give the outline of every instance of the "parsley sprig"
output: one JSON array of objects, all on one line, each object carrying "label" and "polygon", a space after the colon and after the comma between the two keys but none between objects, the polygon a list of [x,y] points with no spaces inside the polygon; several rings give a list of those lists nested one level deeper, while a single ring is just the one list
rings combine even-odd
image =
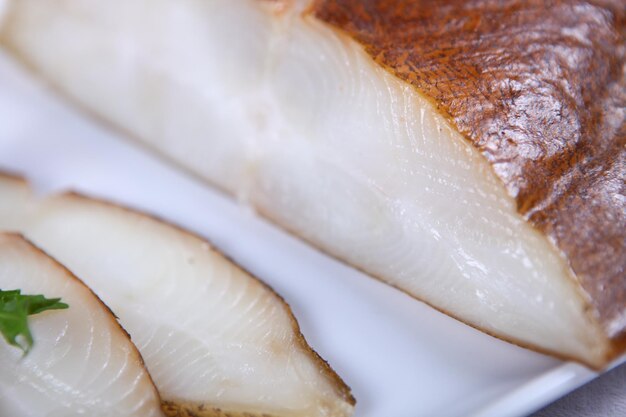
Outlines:
[{"label": "parsley sprig", "polygon": [[34,341],[28,325],[28,316],[40,313],[47,310],[66,309],[69,307],[66,303],[60,302],[60,298],[47,299],[42,295],[22,295],[20,289],[6,291],[0,290],[0,331],[8,344],[20,348],[25,355],[29,352],[33,345]]}]

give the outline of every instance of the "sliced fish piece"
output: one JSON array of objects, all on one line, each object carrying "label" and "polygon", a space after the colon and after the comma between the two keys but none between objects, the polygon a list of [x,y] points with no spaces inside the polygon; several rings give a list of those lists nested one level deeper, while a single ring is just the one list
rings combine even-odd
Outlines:
[{"label": "sliced fish piece", "polygon": [[[341,417],[351,415],[354,403],[350,390],[328,365],[307,344],[289,307],[273,290],[228,260],[199,237],[147,215],[75,194],[63,194],[40,201],[31,196],[24,199],[25,206],[21,209],[10,208],[12,218],[0,211],[0,228],[19,229],[35,242],[81,276],[89,277],[86,282],[114,311],[140,351],[159,391],[167,414],[174,416],[219,416],[226,415],[287,417],[308,416]],[[0,202],[29,194],[25,182],[7,178],[0,182]],[[22,217],[8,225],[4,220],[17,218]]]},{"label": "sliced fish piece", "polygon": [[[462,2],[397,1],[215,0],[48,0],[19,0],[10,4],[1,37],[5,45],[72,100],[190,171],[247,202],[265,216],[327,252],[477,328],[508,341],[600,368],[626,348],[626,219],[624,176],[623,117],[619,96],[624,47],[615,8],[562,2],[544,11],[542,2],[473,2],[465,9]],[[570,58],[597,63],[599,83],[588,84]],[[596,156],[592,139],[597,125],[606,127]],[[573,70],[572,84],[561,86],[562,74],[550,68]],[[497,40],[512,33],[520,39],[509,36],[508,49]],[[537,46],[538,55],[519,53]],[[578,158],[570,151],[580,149],[587,156]],[[580,172],[597,173],[581,181]]]},{"label": "sliced fish piece", "polygon": [[48,311],[28,317],[30,330],[35,343],[27,355],[22,356],[22,351],[0,340],[0,415],[25,417],[118,416],[138,416],[155,417],[163,415],[159,396],[139,353],[112,313],[88,287],[65,268],[19,235],[0,232],[0,287],[4,290],[20,289],[23,294],[42,294],[48,298],[60,298],[70,307],[64,310]]}]

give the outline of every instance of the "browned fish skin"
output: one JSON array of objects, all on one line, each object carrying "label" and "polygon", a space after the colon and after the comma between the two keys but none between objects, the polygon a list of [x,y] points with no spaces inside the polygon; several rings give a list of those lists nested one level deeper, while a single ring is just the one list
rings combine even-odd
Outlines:
[{"label": "browned fish skin", "polygon": [[472,144],[482,152],[517,203],[519,212],[554,241],[567,257],[574,272],[592,299],[599,318],[611,337],[625,336],[624,320],[619,320],[626,310],[626,44],[626,4],[624,0],[597,2],[576,1],[412,0],[317,0],[310,11],[318,18],[346,32],[360,43],[376,61],[432,99]]}]

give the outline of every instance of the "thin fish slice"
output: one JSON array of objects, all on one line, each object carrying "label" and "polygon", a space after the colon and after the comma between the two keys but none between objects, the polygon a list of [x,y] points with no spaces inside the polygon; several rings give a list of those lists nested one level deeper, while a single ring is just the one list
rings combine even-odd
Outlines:
[{"label": "thin fish slice", "polygon": [[[110,0],[21,0],[10,3],[1,37],[5,45],[75,102],[187,169],[245,201],[267,217],[329,253],[483,331],[517,344],[602,368],[626,347],[625,259],[624,148],[614,131],[624,126],[619,84],[607,90],[623,68],[619,61],[624,48],[610,7],[559,1],[544,11],[543,2],[465,2],[309,0]],[[580,147],[567,141],[602,125],[606,131],[581,138],[608,138],[605,145]],[[582,59],[599,72],[594,83],[580,81],[574,59]],[[562,187],[583,172],[601,186],[575,181],[581,188],[573,194]],[[575,77],[566,80],[553,68],[573,69]],[[560,170],[564,177],[546,175],[543,168]],[[586,157],[571,156],[584,147]],[[561,89],[562,80],[575,83]]]},{"label": "thin fish slice", "polygon": [[0,287],[4,290],[20,289],[23,294],[42,294],[48,298],[60,298],[69,305],[69,309],[39,313],[28,318],[34,344],[28,354],[22,358],[22,351],[0,340],[0,415],[26,417],[116,416],[141,417],[157,417],[163,415],[158,394],[139,353],[112,313],[86,285],[61,265],[17,234],[0,233]]},{"label": "thin fish slice", "polygon": [[[216,251],[205,241],[187,232],[143,214],[73,194],[63,194],[37,203],[30,201],[31,210],[17,222],[27,236],[77,273],[89,278],[87,283],[116,313],[141,353],[160,393],[167,413],[176,416],[204,416],[239,415],[284,417],[309,416],[347,416],[352,413],[354,402],[349,389],[326,363],[307,345],[287,304],[265,284],[251,276]],[[6,197],[23,192],[24,184],[8,178],[4,188],[11,190]],[[1,220],[0,227],[12,227]]]}]

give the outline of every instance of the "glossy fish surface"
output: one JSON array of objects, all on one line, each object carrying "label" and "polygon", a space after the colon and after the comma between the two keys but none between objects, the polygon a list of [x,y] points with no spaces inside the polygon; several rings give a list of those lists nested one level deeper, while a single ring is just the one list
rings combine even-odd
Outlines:
[{"label": "glossy fish surface", "polygon": [[[174,416],[269,415],[274,417],[307,416],[351,416],[354,404],[350,390],[330,367],[307,344],[289,307],[274,291],[227,259],[199,237],[144,214],[75,194],[63,194],[40,200],[29,194],[25,182],[5,178],[1,200],[14,198],[16,194],[26,196],[19,221],[11,224],[0,224],[0,228],[19,230],[78,274],[91,277],[85,281],[115,312],[141,353],[163,401],[165,413]],[[0,219],[10,218],[0,211]]]},{"label": "glossy fish surface", "polygon": [[[623,17],[615,8],[588,2],[560,2],[541,15],[539,2],[508,2],[189,0],[47,1],[22,0],[9,3],[0,38],[7,48],[74,102],[191,172],[239,198],[266,217],[328,253],[482,331],[526,347],[601,368],[625,348],[623,329],[626,324],[625,242],[623,114]],[[597,83],[580,76],[580,68],[569,57],[598,70]],[[497,37],[516,24],[523,26],[506,46]],[[533,43],[523,34],[531,33],[539,40]],[[556,82],[572,72],[567,84]],[[560,54],[565,46],[576,54]]]},{"label": "glossy fish surface", "polygon": [[0,341],[0,415],[25,417],[116,416],[158,417],[163,415],[159,396],[139,353],[113,314],[90,289],[61,265],[17,234],[0,233],[0,287],[4,290],[21,290],[22,294],[42,294],[48,298],[59,298],[70,307],[66,309],[45,311],[27,318],[34,342],[32,349],[22,357],[22,351],[4,342]]}]

